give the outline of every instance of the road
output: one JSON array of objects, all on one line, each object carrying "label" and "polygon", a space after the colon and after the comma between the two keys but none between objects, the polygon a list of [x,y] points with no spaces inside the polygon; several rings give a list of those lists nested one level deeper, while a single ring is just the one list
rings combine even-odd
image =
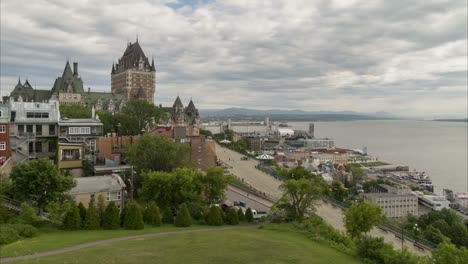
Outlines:
[{"label": "road", "polygon": [[227,189],[226,196],[226,200],[232,204],[235,201],[245,201],[247,205],[247,207],[249,207],[258,211],[263,212],[269,212],[270,208],[273,206],[273,202],[267,200],[254,194],[236,187],[231,185],[229,185]]},{"label": "road", "polygon": [[[240,158],[245,156],[227,148],[217,145],[216,150],[218,158],[230,167],[232,167],[227,170],[237,177],[242,179],[256,189],[265,193],[274,200],[281,198],[281,192],[278,188],[282,182],[267,174],[255,168],[258,163],[258,161],[252,159],[244,161]],[[326,222],[341,231],[345,231],[343,220],[343,211],[340,209],[332,206],[332,205],[321,202],[317,208],[317,214]],[[401,249],[401,239],[398,238],[392,233],[381,230],[375,227],[369,234],[375,237],[383,237],[386,242],[392,245],[397,249]],[[430,255],[431,253],[426,250],[424,251],[414,246],[412,242],[406,240],[404,244],[409,250],[419,255]]]}]

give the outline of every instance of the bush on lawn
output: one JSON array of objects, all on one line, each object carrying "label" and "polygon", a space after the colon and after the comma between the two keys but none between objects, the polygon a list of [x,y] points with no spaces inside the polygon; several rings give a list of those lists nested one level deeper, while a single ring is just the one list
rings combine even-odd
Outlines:
[{"label": "bush on lawn", "polygon": [[246,221],[244,212],[243,212],[242,208],[239,208],[237,212],[238,216],[239,223],[240,222],[244,222]]},{"label": "bush on lawn", "polygon": [[15,241],[20,239],[20,236],[17,230],[10,225],[5,225],[0,225],[0,245],[11,243]]},{"label": "bush on lawn", "polygon": [[79,230],[81,227],[81,219],[78,207],[74,205],[73,205],[68,212],[67,212],[63,221],[63,225],[62,228],[66,230]]},{"label": "bush on lawn", "polygon": [[226,216],[226,223],[230,225],[235,225],[239,224],[239,221],[237,211],[236,212],[235,208],[232,207],[228,209]]},{"label": "bush on lawn", "polygon": [[90,230],[94,230],[99,229],[100,225],[100,222],[97,209],[94,203],[95,202],[90,202],[88,208],[86,215],[84,226],[85,229]]},{"label": "bush on lawn", "polygon": [[133,202],[131,202],[127,204],[127,210],[124,217],[124,225],[125,229],[135,230],[144,229],[144,225],[143,218],[140,206]]},{"label": "bush on lawn", "polygon": [[32,225],[24,224],[11,224],[10,226],[17,230],[18,234],[23,237],[28,238],[34,237],[37,236],[38,232],[37,228],[33,227]]},{"label": "bush on lawn", "polygon": [[21,211],[19,215],[19,222],[25,224],[27,224],[35,226],[39,226],[44,222],[41,218],[37,216],[36,211],[32,206],[25,202],[24,202],[20,204],[21,210]]},{"label": "bush on lawn", "polygon": [[128,209],[127,208],[128,203],[125,203],[123,208],[120,214],[120,224],[123,228],[124,227],[125,217],[127,213]]},{"label": "bush on lawn", "polygon": [[103,228],[108,230],[119,229],[120,225],[119,209],[117,207],[114,202],[110,202],[106,208],[103,215]]},{"label": "bush on lawn", "polygon": [[144,222],[149,225],[156,226],[160,226],[161,224],[161,218],[159,209],[154,201],[151,201],[147,206],[144,212]]},{"label": "bush on lawn", "polygon": [[166,224],[173,224],[174,222],[174,217],[172,211],[169,207],[165,207],[163,213],[162,222]]},{"label": "bush on lawn", "polygon": [[248,208],[247,209],[245,213],[245,217],[247,222],[252,223],[254,220],[253,213],[250,207]]},{"label": "bush on lawn", "polygon": [[81,220],[81,223],[84,224],[86,219],[87,210],[84,206],[82,202],[80,202],[78,206],[80,216]]},{"label": "bush on lawn", "polygon": [[181,206],[175,220],[175,226],[180,227],[187,227],[191,225],[191,217],[188,209],[185,203],[181,205]]},{"label": "bush on lawn", "polygon": [[213,226],[220,226],[223,224],[223,220],[221,210],[218,206],[211,206],[208,213],[206,217],[206,224]]}]

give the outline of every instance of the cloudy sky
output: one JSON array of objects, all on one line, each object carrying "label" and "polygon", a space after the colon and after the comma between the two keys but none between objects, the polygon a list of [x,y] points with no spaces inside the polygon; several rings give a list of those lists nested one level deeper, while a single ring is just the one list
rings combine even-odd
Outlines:
[{"label": "cloudy sky", "polygon": [[101,91],[110,91],[110,73],[112,62],[122,56],[128,41],[134,42],[138,33],[140,44],[148,57],[154,57],[157,70],[156,103],[170,104],[179,93],[185,103],[192,97],[199,108],[245,107],[259,109],[289,109],[372,112],[385,111],[400,115],[434,117],[448,116],[467,117],[467,0],[380,1],[356,0],[320,1],[306,0],[264,1],[242,0],[157,1],[81,0],[68,1],[54,0],[1,0],[1,92],[4,96],[12,90],[20,75],[22,80],[27,79],[39,89],[50,89],[56,77],[60,76],[67,59],[79,62],[79,70],[86,87]]}]

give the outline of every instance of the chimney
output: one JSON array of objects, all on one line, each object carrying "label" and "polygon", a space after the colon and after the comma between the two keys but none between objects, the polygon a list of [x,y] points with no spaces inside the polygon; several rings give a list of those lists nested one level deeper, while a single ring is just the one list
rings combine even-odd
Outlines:
[{"label": "chimney", "polygon": [[73,74],[74,76],[78,76],[78,64],[79,63],[75,62],[73,64]]}]

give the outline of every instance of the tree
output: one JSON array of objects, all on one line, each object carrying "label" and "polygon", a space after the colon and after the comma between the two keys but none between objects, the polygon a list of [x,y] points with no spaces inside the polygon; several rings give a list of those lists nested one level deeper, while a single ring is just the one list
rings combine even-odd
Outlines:
[{"label": "tree", "polygon": [[51,163],[49,159],[44,158],[21,163],[14,166],[10,176],[13,183],[13,191],[18,199],[34,202],[36,203],[38,208],[44,209],[47,204],[53,201],[61,200],[66,192],[75,186],[75,180],[70,176],[62,175],[56,166]]},{"label": "tree", "polygon": [[361,236],[356,241],[356,252],[359,257],[373,261],[376,263],[385,263],[389,253],[392,252],[392,247],[388,244],[385,243],[382,237],[377,238],[365,236]]},{"label": "tree", "polygon": [[358,167],[353,167],[352,166],[351,171],[353,177],[353,181],[362,181],[364,176],[364,172],[363,172],[362,168]]},{"label": "tree", "polygon": [[87,210],[84,206],[82,202],[81,201],[78,205],[79,212],[81,220],[81,223],[84,224],[85,222],[87,211]]},{"label": "tree", "polygon": [[66,214],[64,219],[62,228],[66,230],[79,230],[81,226],[81,220],[79,210],[77,206],[73,205],[70,209]]},{"label": "tree", "polygon": [[223,224],[223,220],[221,212],[221,209],[217,206],[211,206],[205,220],[208,225],[215,226],[220,226]]},{"label": "tree", "polygon": [[35,226],[38,226],[42,224],[42,219],[36,215],[35,209],[32,206],[25,202],[22,202],[20,206],[21,210],[19,215],[19,219],[20,223],[27,224]]},{"label": "tree", "polygon": [[224,199],[225,194],[225,190],[227,186],[227,181],[224,175],[224,171],[222,167],[213,167],[208,170],[206,175],[203,179],[204,185],[204,192],[205,200],[207,204],[216,204],[222,202]]},{"label": "tree", "polygon": [[119,210],[114,202],[110,202],[107,206],[104,212],[103,217],[103,225],[102,223],[103,228],[108,230],[119,229],[120,225]]},{"label": "tree", "polygon": [[239,221],[237,212],[234,207],[230,207],[227,211],[226,216],[226,223],[230,225],[235,225],[239,224]]},{"label": "tree", "polygon": [[124,219],[124,225],[125,229],[135,230],[144,229],[144,225],[143,218],[140,206],[137,204],[133,202],[127,204],[127,210]]},{"label": "tree", "polygon": [[137,172],[139,174],[143,171],[162,171],[169,172],[178,167],[190,167],[190,148],[184,144],[175,143],[172,140],[165,137],[159,136],[144,135],[135,143],[127,147],[125,154],[130,164],[134,165]]},{"label": "tree", "polygon": [[438,229],[431,225],[425,229],[423,234],[425,239],[426,239],[433,243],[438,244],[443,242],[446,238]]},{"label": "tree", "polygon": [[213,136],[212,132],[209,130],[204,129],[200,128],[199,133],[201,135],[203,135],[207,137],[209,136]]},{"label": "tree", "polygon": [[174,218],[173,213],[170,207],[165,207],[163,211],[163,213],[162,222],[166,224],[173,224],[174,222]]},{"label": "tree", "polygon": [[245,217],[247,221],[247,222],[252,223],[254,219],[253,214],[253,213],[250,207],[248,208],[247,209],[245,213]]},{"label": "tree", "polygon": [[347,193],[346,189],[344,189],[342,184],[338,181],[333,181],[331,186],[332,190],[332,196],[337,200],[343,202],[343,200],[347,197]]},{"label": "tree", "polygon": [[201,201],[201,196],[203,189],[203,175],[199,172],[189,168],[183,168],[179,169],[175,169],[172,173],[162,172],[153,172],[143,173],[142,176],[144,184],[143,185],[139,192],[141,198],[146,201],[156,201],[157,204],[163,207],[173,207],[183,203],[193,203]]},{"label": "tree", "polygon": [[315,210],[315,206],[316,202],[321,196],[324,190],[322,180],[315,176],[310,179],[302,178],[297,180],[293,179],[288,180],[281,185],[280,188],[284,193],[283,197],[279,200],[279,206],[285,209],[292,219],[299,221],[301,221],[307,211],[311,211]]},{"label": "tree", "polygon": [[184,203],[183,203],[180,208],[175,220],[174,224],[178,227],[187,227],[191,225],[191,218],[187,205]]},{"label": "tree", "polygon": [[61,117],[72,118],[91,118],[91,109],[84,107],[80,105],[74,105],[60,104],[59,108]]},{"label": "tree", "polygon": [[97,208],[97,214],[100,225],[102,225],[104,212],[106,207],[106,203],[105,200],[104,195],[100,194],[97,198],[97,205],[96,210]]},{"label": "tree", "polygon": [[61,226],[68,211],[70,211],[72,206],[76,206],[75,205],[68,201],[58,202],[60,201],[55,201],[50,203],[46,206],[46,210],[48,213],[48,217],[51,223],[57,226]]},{"label": "tree", "polygon": [[245,217],[244,213],[242,209],[243,208],[239,208],[237,212],[238,216],[239,223],[240,222],[244,222],[246,220]]},{"label": "tree", "polygon": [[151,127],[161,118],[163,114],[162,110],[158,108],[144,100],[133,99],[128,101],[126,105],[122,110],[122,114],[126,117],[124,120],[125,124],[125,128],[127,129],[129,134],[136,135],[140,134],[143,129],[146,129]]},{"label": "tree", "polygon": [[95,230],[99,228],[100,226],[100,222],[98,212],[94,202],[90,202],[87,211],[84,226],[85,229],[90,230]]},{"label": "tree", "polygon": [[362,202],[362,203],[353,204],[345,213],[344,219],[346,228],[351,237],[354,238],[359,237],[362,233],[366,233],[370,231],[373,227],[380,223],[384,218],[382,214],[382,209],[377,205]]},{"label": "tree", "polygon": [[161,218],[159,209],[154,201],[151,201],[146,208],[144,214],[144,222],[149,225],[156,226],[160,226],[161,224]]},{"label": "tree", "polygon": [[439,244],[437,248],[432,251],[433,263],[440,264],[461,264],[468,263],[468,249],[464,248],[465,247],[458,248],[453,244],[448,242],[444,242]]}]

